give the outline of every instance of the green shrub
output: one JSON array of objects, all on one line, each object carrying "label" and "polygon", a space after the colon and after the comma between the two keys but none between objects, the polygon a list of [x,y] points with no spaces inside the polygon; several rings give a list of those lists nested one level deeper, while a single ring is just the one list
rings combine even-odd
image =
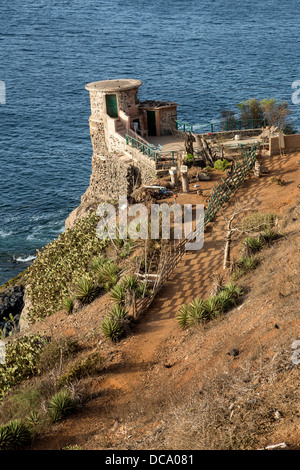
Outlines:
[{"label": "green shrub", "polygon": [[146,282],[143,282],[139,283],[135,290],[136,296],[138,298],[150,297],[152,291],[150,287],[148,286]]},{"label": "green shrub", "polygon": [[123,259],[127,257],[131,254],[133,247],[133,245],[131,241],[129,241],[124,244],[122,252],[119,255],[120,258]]},{"label": "green shrub", "polygon": [[110,310],[108,315],[109,317],[110,318],[116,320],[122,320],[126,318],[128,313],[125,308],[124,306],[116,305],[114,305]]},{"label": "green shrub", "polygon": [[79,360],[72,364],[64,374],[60,377],[59,381],[59,385],[62,386],[70,383],[75,380],[79,380],[85,377],[96,373],[102,369],[104,359],[101,353],[97,352],[94,352],[89,354],[86,358]]},{"label": "green shrub", "polygon": [[138,289],[139,283],[139,282],[136,276],[129,274],[126,276],[125,276],[122,282],[122,287],[123,285],[124,289],[134,291],[137,289]]},{"label": "green shrub", "polygon": [[17,384],[35,374],[39,374],[38,364],[38,360],[43,349],[47,343],[45,339],[39,335],[32,335],[28,336],[24,336],[15,339],[7,343],[6,348],[6,360],[5,364],[0,364],[0,400],[4,395],[4,394]]},{"label": "green shrub", "polygon": [[278,233],[274,230],[271,228],[266,228],[261,234],[266,243],[270,244],[270,242],[278,237]]},{"label": "green shrub", "polygon": [[190,168],[191,168],[195,160],[195,159],[194,155],[190,154],[187,154],[185,158],[185,162],[189,169]]},{"label": "green shrub", "polygon": [[90,269],[95,272],[98,272],[99,268],[101,268],[108,260],[103,256],[98,256],[94,258],[93,259],[91,263],[90,268]]},{"label": "green shrub", "polygon": [[235,304],[236,300],[235,296],[228,290],[223,289],[225,290],[221,290],[217,296],[218,301],[219,305],[219,309],[217,313],[224,313],[226,312]]},{"label": "green shrub", "polygon": [[126,290],[124,286],[122,285],[116,285],[112,287],[110,291],[110,297],[114,302],[118,304],[123,305],[125,304],[126,294]]},{"label": "green shrub", "polygon": [[23,448],[31,442],[32,434],[28,426],[27,426],[20,420],[14,420],[5,425],[0,426],[0,450],[15,450]]},{"label": "green shrub", "polygon": [[194,299],[190,304],[184,304],[180,309],[177,315],[178,322],[181,329],[185,329],[201,322],[206,322],[214,318],[216,318],[221,314],[227,312],[230,308],[236,304],[237,300],[243,293],[242,289],[238,286],[232,283],[228,283],[219,293],[218,295],[211,296],[206,300],[204,301],[198,298]]},{"label": "green shrub", "polygon": [[103,321],[100,328],[102,333],[105,338],[115,342],[119,341],[121,339],[125,332],[124,325],[118,320],[108,317],[103,320]]},{"label": "green shrub", "polygon": [[105,263],[102,267],[100,267],[97,273],[98,277],[98,282],[99,286],[104,287],[104,289],[108,291],[109,290],[118,282],[118,274],[120,270],[119,266],[112,262],[107,262],[109,263]]},{"label": "green shrub", "polygon": [[90,278],[86,277],[82,277],[76,284],[74,288],[74,295],[75,299],[79,300],[82,304],[88,304],[92,302],[96,297],[98,292],[96,287],[94,283]]},{"label": "green shrub", "polygon": [[246,215],[242,220],[240,226],[241,230],[248,231],[257,232],[273,228],[277,223],[278,219],[278,215],[274,213],[253,212],[253,213]]},{"label": "green shrub", "polygon": [[48,409],[50,418],[51,418],[52,422],[56,422],[60,421],[67,416],[75,411],[76,411],[77,405],[74,399],[70,395],[67,391],[60,391],[51,398]]},{"label": "green shrub", "polygon": [[247,253],[251,255],[258,251],[263,247],[265,242],[264,238],[259,236],[260,237],[247,237],[244,241],[244,243]]},{"label": "green shrub", "polygon": [[207,319],[209,320],[219,315],[221,311],[221,305],[218,296],[211,296],[206,300],[204,301],[203,306],[204,311]]},{"label": "green shrub", "polygon": [[219,159],[214,162],[214,169],[221,170],[219,171],[224,171],[230,166],[229,162],[225,159],[221,160],[222,159]]},{"label": "green shrub", "polygon": [[68,314],[71,314],[73,312],[74,304],[74,300],[75,300],[73,296],[68,296],[70,297],[66,297],[63,301],[63,306],[65,310],[66,310]]},{"label": "green shrub", "polygon": [[236,299],[243,295],[243,289],[239,286],[231,282],[229,282],[224,286],[223,291],[229,292],[233,297],[235,299]]},{"label": "green shrub", "polygon": [[189,314],[190,310],[188,305],[186,304],[184,304],[180,309],[177,315],[177,319],[180,327],[181,329],[185,329],[188,328],[189,324]]},{"label": "green shrub", "polygon": [[254,256],[245,256],[241,258],[240,259],[237,264],[238,264],[238,267],[241,268],[246,271],[249,270],[255,269],[257,267],[258,263],[258,259]]},{"label": "green shrub", "polygon": [[91,259],[99,256],[103,249],[110,243],[109,240],[100,240],[96,234],[96,228],[99,218],[96,214],[89,214],[89,215],[77,221],[73,227],[66,230],[55,240],[48,244],[41,250],[37,251],[37,256],[28,270],[26,284],[29,285],[28,294],[32,304],[29,314],[29,320],[34,323],[37,319],[47,317],[62,307],[63,299],[69,296],[69,286],[73,286],[84,276],[89,272],[90,268]]}]

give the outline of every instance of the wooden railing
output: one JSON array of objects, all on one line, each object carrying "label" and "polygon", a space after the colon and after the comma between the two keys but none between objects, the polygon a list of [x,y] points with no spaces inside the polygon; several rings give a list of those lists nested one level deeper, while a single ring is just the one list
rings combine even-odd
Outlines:
[{"label": "wooden railing", "polygon": [[213,221],[220,208],[224,205],[243,183],[245,179],[249,174],[255,163],[256,159],[256,151],[254,145],[244,156],[242,160],[236,163],[232,173],[226,172],[227,176],[225,179],[221,178],[222,182],[213,187],[209,201],[202,220],[198,224],[193,235],[186,238],[169,248],[169,250],[162,258],[156,274],[151,295],[143,299],[139,299],[136,303],[136,318],[147,308],[149,307],[158,292],[162,287],[178,264],[186,251],[186,243],[191,243],[203,232],[208,224]]}]

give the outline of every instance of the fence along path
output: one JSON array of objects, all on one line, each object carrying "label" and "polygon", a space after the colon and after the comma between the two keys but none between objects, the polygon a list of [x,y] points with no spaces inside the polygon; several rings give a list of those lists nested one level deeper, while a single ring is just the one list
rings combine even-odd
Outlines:
[{"label": "fence along path", "polygon": [[172,247],[169,247],[168,252],[164,253],[162,257],[159,265],[157,274],[147,276],[153,280],[153,289],[151,295],[142,299],[137,300],[135,311],[136,318],[147,308],[148,308],[163,285],[168,279],[186,251],[185,247],[186,243],[194,241],[210,222],[212,222],[220,208],[224,205],[243,183],[245,179],[249,174],[255,163],[256,159],[256,149],[253,147],[245,153],[241,161],[236,162],[232,173],[226,172],[226,179],[221,178],[222,182],[213,187],[203,218],[196,228],[195,232]]}]

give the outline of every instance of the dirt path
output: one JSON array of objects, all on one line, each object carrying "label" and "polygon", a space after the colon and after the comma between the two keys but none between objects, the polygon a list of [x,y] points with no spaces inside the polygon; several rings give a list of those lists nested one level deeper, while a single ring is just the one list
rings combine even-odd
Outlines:
[{"label": "dirt path", "polygon": [[[77,444],[86,449],[98,449],[109,447],[109,435],[120,426],[120,420],[130,412],[133,400],[142,401],[144,392],[151,381],[151,374],[155,374],[157,362],[167,367],[168,354],[164,355],[164,351],[174,345],[180,343],[182,336],[175,317],[181,305],[198,296],[204,298],[208,296],[211,284],[211,276],[213,272],[218,272],[222,266],[223,244],[221,227],[223,222],[218,216],[216,222],[212,224],[212,230],[205,235],[205,244],[202,250],[186,254],[172,276],[139,322],[133,335],[120,343],[112,352],[107,366],[104,372],[94,383],[95,393],[101,395],[85,405],[82,411],[52,429],[51,434],[37,441],[32,449],[60,449],[66,445]],[[247,202],[252,201],[255,209],[281,212],[284,206],[291,204],[299,193],[297,186],[300,179],[300,169],[296,162],[300,155],[266,158],[266,163],[271,173],[258,180],[252,177],[248,179],[238,193],[239,199]],[[269,181],[273,175],[282,178],[288,183],[284,186],[276,186]],[[190,202],[191,197],[182,196],[178,197],[177,203]]]}]

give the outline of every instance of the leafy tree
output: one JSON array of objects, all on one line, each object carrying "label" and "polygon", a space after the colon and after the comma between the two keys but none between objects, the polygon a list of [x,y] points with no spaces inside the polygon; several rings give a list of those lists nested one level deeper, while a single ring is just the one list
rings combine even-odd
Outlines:
[{"label": "leafy tree", "polygon": [[266,98],[261,101],[261,107],[263,111],[264,115],[269,126],[275,126],[283,130],[287,122],[286,123],[287,118],[291,113],[287,102],[278,102],[275,98],[267,99]]},{"label": "leafy tree", "polygon": [[241,103],[237,104],[238,109],[239,107],[240,119],[242,122],[243,127],[251,127],[258,128],[263,126],[265,118],[261,103],[260,101],[255,98],[251,98],[246,101],[242,101]]}]

